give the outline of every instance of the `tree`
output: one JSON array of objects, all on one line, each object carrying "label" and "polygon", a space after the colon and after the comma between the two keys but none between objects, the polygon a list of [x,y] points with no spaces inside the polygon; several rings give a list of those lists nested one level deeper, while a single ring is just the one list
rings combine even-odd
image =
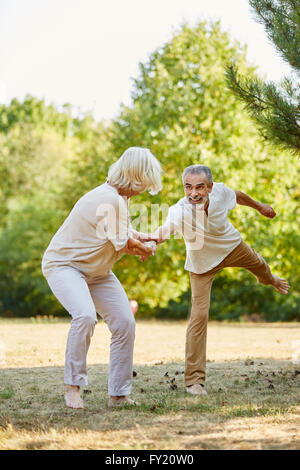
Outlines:
[{"label": "tree", "polygon": [[245,103],[246,109],[257,124],[265,140],[282,148],[288,148],[295,154],[300,154],[300,94],[299,90],[300,54],[300,6],[298,0],[248,0],[256,18],[264,26],[269,39],[274,45],[278,53],[291,67],[292,75],[283,79],[282,83],[278,85],[271,81],[267,83],[255,76],[246,76],[238,72],[238,67],[234,63],[226,67],[227,85],[240,100]]},{"label": "tree", "polygon": [[65,167],[66,162],[71,159],[75,152],[75,139],[69,136],[64,137],[56,130],[50,127],[41,129],[34,124],[26,123],[20,123],[11,127],[7,133],[0,133],[0,176],[1,180],[0,195],[1,206],[0,207],[0,227],[5,225],[6,218],[12,207],[20,206],[25,198],[26,201],[33,196],[42,187],[44,192],[53,192],[55,187],[59,187],[65,184],[65,180],[68,173]]},{"label": "tree", "polygon": [[67,103],[62,106],[62,110],[60,111],[52,104],[47,105],[43,99],[40,100],[28,94],[27,94],[22,102],[15,97],[8,106],[4,105],[0,105],[0,133],[6,133],[16,125],[25,124],[32,124],[42,129],[51,127],[55,129],[65,136],[71,134],[74,121],[71,114],[71,105]]},{"label": "tree", "polygon": [[[300,236],[298,230],[300,191],[297,173],[300,162],[291,160],[287,154],[276,149],[272,151],[264,146],[255,127],[240,103],[224,84],[224,66],[233,59],[244,74],[252,73],[254,69],[247,66],[244,50],[221,30],[218,23],[209,24],[201,22],[194,29],[184,24],[164,46],[154,51],[145,63],[140,64],[140,73],[134,82],[132,105],[123,107],[119,117],[108,127],[94,121],[91,116],[71,118],[69,109],[59,111],[29,97],[22,103],[14,101],[0,110],[7,124],[0,129],[0,150],[1,194],[6,213],[0,224],[0,315],[33,316],[37,314],[64,314],[62,308],[51,292],[41,272],[41,260],[48,243],[80,196],[105,181],[108,167],[131,145],[147,146],[160,159],[164,171],[162,192],[154,197],[144,194],[133,199],[130,204],[133,222],[137,229],[156,228],[166,215],[166,208],[183,196],[181,174],[184,168],[194,162],[211,166],[215,181],[222,181],[230,187],[247,192],[254,198],[273,205],[278,215],[273,221],[264,219],[251,209],[239,207],[232,212],[231,219],[244,238],[268,260],[275,273],[286,276],[292,286],[289,296],[281,296],[271,288],[256,285],[254,278],[242,270],[224,270],[214,282],[211,316],[218,319],[238,319],[241,314],[262,311],[268,319],[295,319],[299,316],[300,280]],[[173,238],[158,248],[158,253],[143,264],[135,257],[124,256],[114,267],[114,271],[120,279],[130,297],[138,300],[141,313],[149,315],[167,314],[160,308],[166,308],[172,317],[187,316],[189,307],[188,274],[184,269],[185,249],[183,241]],[[149,212],[157,214],[151,221],[148,217]]]},{"label": "tree", "polygon": [[0,106],[0,176],[1,180],[0,195],[0,315],[31,316],[38,314],[65,314],[64,310],[51,293],[41,271],[42,256],[50,240],[68,214],[75,202],[82,194],[104,181],[109,157],[106,152],[108,146],[106,130],[89,115],[81,117],[71,118],[69,106],[61,111],[29,95],[22,103],[15,99],[7,106]]},{"label": "tree", "polygon": [[85,119],[79,126],[79,122],[77,134],[73,137],[74,149],[72,158],[66,161],[65,168],[68,173],[68,175],[63,184],[63,190],[61,193],[61,203],[68,212],[81,196],[95,187],[105,182],[107,175],[109,166],[116,157],[111,154],[110,135],[110,126],[106,126],[102,123],[95,123],[94,121]]},{"label": "tree", "polygon": [[[226,87],[224,79],[224,66],[233,59],[245,74],[253,73],[254,69],[246,65],[245,52],[237,42],[233,44],[229,35],[221,31],[219,23],[208,24],[201,22],[193,28],[183,25],[165,45],[153,52],[145,63],[140,64],[140,76],[134,80],[131,106],[123,106],[120,116],[114,122],[112,138],[112,150],[115,155],[119,155],[130,145],[148,146],[161,162],[164,170],[162,192],[152,198],[143,194],[133,200],[132,217],[134,222],[138,211],[138,201],[147,206],[149,213],[152,204],[174,204],[183,194],[181,175],[184,168],[190,164],[201,163],[211,167],[215,181],[222,181],[230,187],[249,193],[254,198],[274,206],[279,216],[271,221],[263,219],[256,211],[238,206],[229,217],[240,231],[245,241],[249,243],[269,261],[274,272],[289,278],[293,271],[293,287],[288,299],[261,286],[254,294],[260,297],[260,302],[251,302],[255,279],[243,271],[225,269],[221,281],[217,284],[213,295],[224,300],[223,286],[230,285],[233,293],[236,285],[237,298],[243,286],[243,308],[245,313],[258,306],[268,305],[266,315],[272,315],[279,304],[282,312],[290,311],[290,318],[298,314],[297,303],[300,295],[295,281],[300,278],[300,271],[295,264],[300,238],[295,228],[299,205],[299,186],[294,162],[282,151],[265,148],[255,127],[240,103]],[[156,307],[165,308],[169,300],[179,300],[189,285],[188,273],[184,270],[185,250],[183,241],[175,238],[159,247],[156,255],[144,264],[127,256],[121,259],[115,269],[130,296],[147,305],[145,311],[149,314],[157,312]],[[233,318],[234,307],[219,303],[220,310],[214,310],[215,318]],[[240,305],[238,312],[239,317],[243,309]],[[296,171],[300,165],[296,161]]]},{"label": "tree", "polygon": [[42,255],[50,239],[63,219],[61,212],[57,206],[57,201],[50,195],[40,191],[28,200],[23,200],[19,206],[9,211],[5,226],[0,233],[0,315],[23,317],[34,316],[40,314],[53,314],[64,315],[65,311],[52,294],[41,272]]}]

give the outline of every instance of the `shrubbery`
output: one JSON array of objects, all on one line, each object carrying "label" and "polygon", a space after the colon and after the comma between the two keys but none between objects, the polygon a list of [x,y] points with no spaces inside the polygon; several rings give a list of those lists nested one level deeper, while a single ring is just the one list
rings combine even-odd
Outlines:
[{"label": "shrubbery", "polygon": [[[42,255],[52,237],[79,197],[105,180],[109,166],[131,145],[148,147],[161,162],[164,170],[162,193],[152,197],[144,193],[132,201],[147,204],[173,204],[183,196],[181,173],[189,164],[200,163],[211,167],[215,181],[222,181],[231,188],[245,192],[255,199],[271,204],[278,215],[274,220],[266,219],[250,208],[238,207],[231,213],[230,218],[245,240],[266,258],[274,272],[287,278],[292,286],[290,295],[283,297],[271,288],[257,285],[253,276],[241,270],[226,269],[215,278],[212,295],[211,318],[236,320],[245,314],[262,313],[268,321],[299,319],[300,241],[298,230],[300,192],[299,185],[299,160],[291,159],[289,154],[266,148],[250,119],[225,85],[224,66],[233,58],[241,70],[250,75],[255,71],[246,64],[245,51],[215,24],[200,23],[194,29],[184,25],[170,41],[151,55],[146,63],[140,64],[140,73],[134,83],[131,107],[122,107],[119,117],[108,125],[95,122],[91,115],[72,118],[70,107],[66,105],[59,110],[27,95],[23,103],[15,100],[8,106],[0,106],[0,173],[1,177],[0,200],[0,315],[25,316],[63,314],[64,310],[52,295],[40,269]],[[130,298],[135,298],[140,303],[140,314],[183,318],[189,314],[189,276],[184,270],[185,248],[182,240],[173,239],[159,247],[157,254],[144,264],[136,258],[124,256],[113,269],[124,286]]]}]

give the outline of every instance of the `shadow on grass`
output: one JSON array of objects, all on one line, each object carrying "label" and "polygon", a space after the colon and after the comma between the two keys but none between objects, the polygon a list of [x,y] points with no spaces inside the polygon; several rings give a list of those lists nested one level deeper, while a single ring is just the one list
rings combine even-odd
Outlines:
[{"label": "shadow on grass", "polygon": [[176,415],[193,415],[213,421],[225,421],[238,417],[273,416],[288,413],[295,405],[299,404],[299,391],[300,373],[292,362],[267,359],[252,361],[234,361],[221,363],[209,362],[207,366],[207,377],[206,388],[209,396],[193,396],[185,392],[183,363],[169,363],[157,365],[134,365],[135,376],[133,380],[132,396],[141,403],[140,407],[125,407],[121,409],[107,409],[107,364],[90,365],[88,369],[89,385],[81,390],[86,404],[84,410],[67,409],[64,402],[63,367],[47,367],[2,369],[0,379],[0,426],[4,427],[11,422],[15,428],[34,430],[40,429],[44,431],[50,428],[60,429],[65,427],[73,429],[110,430],[130,429],[140,422],[143,427],[153,425],[153,417],[163,415],[172,417],[172,422],[176,421]]}]

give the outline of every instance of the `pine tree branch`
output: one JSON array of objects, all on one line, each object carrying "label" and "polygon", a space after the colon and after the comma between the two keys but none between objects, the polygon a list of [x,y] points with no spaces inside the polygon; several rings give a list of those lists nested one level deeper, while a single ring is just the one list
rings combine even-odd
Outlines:
[{"label": "pine tree branch", "polygon": [[[265,82],[257,77],[239,77],[235,65],[231,65],[226,68],[226,77],[227,85],[232,91],[244,104],[252,119],[256,121],[259,127],[263,131],[265,138],[282,147],[289,147],[295,155],[300,153],[300,98],[298,82],[293,81],[295,77],[287,78],[278,86],[271,82]],[[300,68],[300,14],[299,1],[291,0],[248,0],[257,21],[263,25],[269,38],[285,61],[291,65],[295,73],[299,74]]]},{"label": "pine tree branch", "polygon": [[289,0],[292,5],[293,8],[296,13],[300,16],[300,11],[299,2],[294,0]]},{"label": "pine tree branch", "polygon": [[[294,2],[291,0],[284,0],[279,4],[274,0],[249,0],[249,3],[252,8],[256,20],[265,27],[269,39],[273,42],[285,61],[286,61],[293,67],[300,69],[299,45],[298,47],[300,16],[297,9],[294,8]],[[286,12],[286,10],[291,13],[289,16]]]},{"label": "pine tree branch", "polygon": [[[243,99],[250,106],[256,107],[258,110],[265,111],[268,109],[273,110],[276,108],[284,117],[294,125],[300,129],[300,125],[285,112],[283,108],[278,105],[278,92],[276,98],[272,101],[262,98],[264,91],[268,85],[262,82],[257,79],[247,80],[238,77],[237,69],[232,65],[226,66],[226,77],[227,85],[238,97]],[[261,106],[258,106],[255,102],[257,101],[261,102]],[[260,92],[255,93],[251,90],[255,89]],[[273,84],[269,84],[269,86],[274,86]]]},{"label": "pine tree branch", "polygon": [[235,66],[232,64],[226,67],[226,79],[227,85],[238,98],[245,103],[246,108],[250,115],[258,124],[270,140],[278,144],[282,147],[288,147],[295,153],[300,153],[300,121],[299,104],[295,105],[285,99],[282,93],[277,89],[273,83],[265,83],[257,78],[243,78],[239,77]]}]

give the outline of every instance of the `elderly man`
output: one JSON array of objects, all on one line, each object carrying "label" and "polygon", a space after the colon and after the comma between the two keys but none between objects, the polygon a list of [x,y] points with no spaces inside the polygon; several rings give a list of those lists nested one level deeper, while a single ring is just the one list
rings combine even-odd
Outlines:
[{"label": "elderly man", "polygon": [[192,298],[192,307],[186,337],[186,364],[185,375],[186,391],[192,394],[207,394],[204,388],[206,373],[206,345],[211,286],[215,275],[225,267],[242,267],[251,272],[261,284],[271,285],[280,292],[284,294],[288,293],[289,286],[285,279],[280,278],[271,273],[270,269],[265,260],[242,240],[240,234],[227,219],[227,213],[235,207],[236,203],[254,208],[262,215],[272,219],[276,214],[270,206],[254,200],[244,193],[230,189],[222,183],[213,183],[212,173],[208,167],[200,165],[192,165],[185,169],[183,175],[183,181],[185,196],[174,205],[170,207],[167,219],[164,225],[146,239],[151,239],[159,243],[163,242],[176,232],[180,232],[184,238],[187,250],[185,268],[190,274]]}]

